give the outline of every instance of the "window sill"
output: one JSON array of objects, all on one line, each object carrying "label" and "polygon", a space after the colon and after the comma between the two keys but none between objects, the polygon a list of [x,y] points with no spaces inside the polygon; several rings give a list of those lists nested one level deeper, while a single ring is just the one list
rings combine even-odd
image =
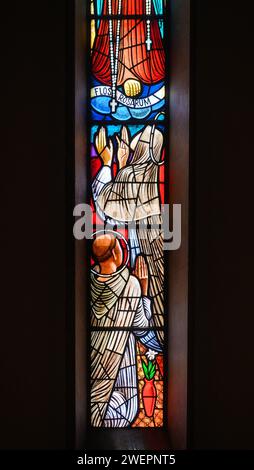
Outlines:
[{"label": "window sill", "polygon": [[150,450],[157,451],[169,449],[169,436],[166,430],[154,429],[123,429],[111,430],[108,428],[89,431],[85,443],[85,450]]}]

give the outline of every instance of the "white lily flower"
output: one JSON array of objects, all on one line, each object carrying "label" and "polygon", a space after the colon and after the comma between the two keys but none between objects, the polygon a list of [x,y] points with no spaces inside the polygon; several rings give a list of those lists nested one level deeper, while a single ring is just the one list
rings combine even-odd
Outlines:
[{"label": "white lily flower", "polygon": [[156,357],[158,353],[150,349],[146,352],[146,354],[147,358],[152,361],[155,360]]}]

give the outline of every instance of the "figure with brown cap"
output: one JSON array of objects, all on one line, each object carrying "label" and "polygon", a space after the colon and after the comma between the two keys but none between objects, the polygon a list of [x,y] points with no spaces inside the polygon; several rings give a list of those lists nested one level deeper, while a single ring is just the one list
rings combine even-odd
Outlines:
[{"label": "figure with brown cap", "polygon": [[152,324],[158,328],[157,336],[163,346],[164,307],[164,267],[163,240],[160,193],[159,188],[159,168],[163,161],[162,157],[163,147],[163,133],[153,125],[147,125],[143,130],[138,132],[131,140],[129,130],[123,126],[120,135],[116,135],[117,149],[116,157],[118,164],[118,171],[115,177],[112,168],[112,164],[114,157],[114,146],[112,138],[108,138],[106,128],[100,127],[95,139],[95,146],[103,164],[93,182],[93,196],[97,212],[108,225],[115,226],[128,225],[128,235],[131,253],[131,267],[135,266],[137,256],[141,253],[145,256],[149,270],[149,297],[153,299],[152,314]]},{"label": "figure with brown cap", "polygon": [[154,332],[146,329],[150,327],[151,317],[151,300],[147,297],[149,285],[147,263],[142,255],[137,258],[135,268],[132,274],[124,262],[124,253],[118,238],[112,233],[106,233],[96,237],[93,243],[92,250],[95,263],[91,276],[91,324],[92,328],[91,339],[91,418],[93,427],[126,427],[131,425],[135,418],[138,411],[138,393],[136,351],[136,340],[148,347],[160,353],[161,348]]}]

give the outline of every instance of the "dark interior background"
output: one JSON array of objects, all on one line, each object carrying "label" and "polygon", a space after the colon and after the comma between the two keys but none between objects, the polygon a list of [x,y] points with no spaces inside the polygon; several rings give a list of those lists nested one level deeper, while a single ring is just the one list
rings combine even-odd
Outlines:
[{"label": "dark interior background", "polygon": [[[3,191],[1,201],[1,330],[0,441],[0,448],[64,448],[68,443],[68,390],[70,386],[67,360],[69,321],[67,316],[68,294],[68,274],[71,268],[68,264],[66,230],[68,207],[66,192],[70,175],[67,171],[71,155],[68,149],[68,95],[69,85],[68,62],[68,10],[66,0],[44,1],[39,3],[9,2],[1,16],[1,68],[2,88],[1,187]],[[191,191],[190,236],[191,265],[190,269],[189,444],[195,448],[254,448],[253,429],[254,416],[253,341],[254,322],[253,271],[254,248],[252,227],[253,179],[253,72],[251,66],[253,59],[253,34],[252,15],[246,4],[195,0],[192,5]]]}]

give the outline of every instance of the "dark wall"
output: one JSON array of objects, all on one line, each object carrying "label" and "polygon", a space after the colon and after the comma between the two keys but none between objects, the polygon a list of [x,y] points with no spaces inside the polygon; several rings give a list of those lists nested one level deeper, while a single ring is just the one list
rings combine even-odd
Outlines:
[{"label": "dark wall", "polygon": [[[67,105],[67,70],[66,66],[67,24],[66,2],[58,0],[35,3],[9,2],[8,11],[2,15],[4,36],[1,42],[1,76],[4,80],[1,113],[4,119],[1,147],[1,187],[3,191],[1,209],[1,268],[2,272],[1,295],[1,327],[0,448],[60,448],[66,445],[67,433],[66,340],[68,328],[66,306],[68,291],[66,284],[68,270],[66,252],[66,173],[68,152],[66,139]],[[250,65],[252,60],[252,17],[245,4],[234,7],[232,3],[196,0],[193,4],[192,104],[191,259],[190,366],[190,444],[195,447],[254,447],[252,427],[254,422],[253,341],[254,319],[252,279],[253,241],[251,229],[253,176],[252,167],[253,78]]]},{"label": "dark wall", "polygon": [[193,89],[192,112],[192,166],[191,258],[192,262],[191,277],[191,344],[192,348],[190,377],[191,433],[192,446],[207,448],[254,448],[253,426],[254,418],[254,389],[253,368],[254,346],[253,337],[254,323],[253,270],[254,249],[252,225],[253,203],[253,70],[251,66],[253,51],[253,26],[248,3],[240,4],[236,2],[193,1],[193,20],[192,85]]},{"label": "dark wall", "polygon": [[66,271],[65,240],[66,234],[65,221],[66,101],[66,10],[65,1],[45,1],[41,2],[24,2],[16,1],[6,2],[1,15],[1,31],[3,35],[1,42],[1,86],[3,94],[1,100],[2,129],[1,146],[1,264],[2,278],[1,282],[0,371],[0,448],[52,448],[65,446],[66,436],[66,376],[65,369],[66,339],[66,294],[65,283]]}]

